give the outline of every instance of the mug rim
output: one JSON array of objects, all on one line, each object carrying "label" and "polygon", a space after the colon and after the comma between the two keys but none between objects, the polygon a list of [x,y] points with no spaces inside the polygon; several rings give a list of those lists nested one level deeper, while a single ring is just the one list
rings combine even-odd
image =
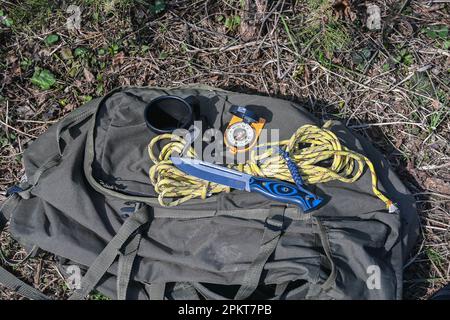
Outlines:
[{"label": "mug rim", "polygon": [[191,105],[184,99],[178,96],[172,95],[164,95],[155,98],[148,103],[145,107],[144,112],[144,116],[145,122],[148,128],[149,128],[157,133],[168,133],[172,132],[178,128],[172,129],[164,129],[158,128],[151,124],[149,120],[148,114],[150,109],[158,102],[162,100],[176,100],[182,103],[186,110],[188,114],[187,113],[188,120],[181,126],[179,128],[187,129],[188,126],[192,123],[193,119],[193,109]]}]

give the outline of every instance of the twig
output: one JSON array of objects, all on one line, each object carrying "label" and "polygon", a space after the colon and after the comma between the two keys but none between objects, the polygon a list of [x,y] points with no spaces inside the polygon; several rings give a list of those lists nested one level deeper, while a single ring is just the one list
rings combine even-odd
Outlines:
[{"label": "twig", "polygon": [[427,165],[419,167],[416,168],[419,170],[433,170],[440,169],[448,167],[450,167],[450,162],[445,163],[440,165]]},{"label": "twig", "polygon": [[0,124],[1,124],[7,127],[8,128],[13,130],[20,134],[24,135],[30,138],[36,139],[37,137],[33,135],[26,133],[7,124],[1,120],[0,119]]},{"label": "twig", "polygon": [[394,122],[376,123],[372,123],[360,125],[355,125],[349,126],[349,128],[354,129],[358,129],[371,127],[375,126],[394,125],[414,125],[424,129],[423,125],[421,123],[409,122],[405,122],[398,121]]}]

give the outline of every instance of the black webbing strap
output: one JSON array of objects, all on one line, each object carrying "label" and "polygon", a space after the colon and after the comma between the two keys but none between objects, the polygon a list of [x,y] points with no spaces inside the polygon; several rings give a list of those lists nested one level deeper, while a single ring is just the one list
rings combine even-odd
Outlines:
[{"label": "black webbing strap", "polygon": [[14,291],[26,298],[33,300],[51,300],[51,298],[42,293],[35,288],[27,284],[12,274],[2,267],[0,267],[0,283],[9,289]]},{"label": "black webbing strap", "polygon": [[[35,288],[27,284],[5,269],[0,266],[0,283],[7,288],[16,292],[26,298],[33,300],[50,300],[50,298]],[[4,214],[9,210],[9,214],[5,215],[9,217],[11,212],[15,207],[18,203],[20,197],[16,194],[12,194],[9,198],[5,200],[0,209],[0,234],[2,231],[6,224],[7,220]]]},{"label": "black webbing strap", "polygon": [[240,300],[248,298],[255,290],[258,286],[261,274],[267,261],[276,248],[283,229],[283,225],[285,209],[285,206],[277,205],[272,205],[269,215],[266,220],[265,227],[259,251],[255,259],[244,276],[243,282],[234,299]]},{"label": "black webbing strap", "polygon": [[118,268],[117,281],[117,296],[118,300],[127,300],[127,292],[132,270],[137,253],[140,243],[142,237],[139,232],[124,248],[123,252],[119,252]]},{"label": "black webbing strap", "polygon": [[81,288],[76,290],[68,300],[80,300],[85,298],[95,287],[116,259],[119,254],[119,251],[135,232],[143,225],[150,221],[150,215],[147,209],[147,206],[144,205],[125,221],[117,233],[91,265],[82,280]]},{"label": "black webbing strap", "polygon": [[200,293],[201,296],[207,300],[230,300],[230,299],[213,291],[209,289],[204,285],[200,283],[193,283],[193,285],[196,291]]},{"label": "black webbing strap", "polygon": [[275,292],[275,296],[278,297],[282,297],[285,292],[287,288],[290,283],[290,281],[286,281],[286,282],[276,284]]},{"label": "black webbing strap", "polygon": [[164,300],[165,290],[166,284],[164,283],[153,283],[149,284],[145,284],[145,288],[149,296],[149,299],[152,300]]}]

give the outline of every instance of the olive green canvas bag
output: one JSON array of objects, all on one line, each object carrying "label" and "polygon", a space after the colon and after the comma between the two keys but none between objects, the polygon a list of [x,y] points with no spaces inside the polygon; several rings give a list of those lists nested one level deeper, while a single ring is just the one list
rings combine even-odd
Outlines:
[{"label": "olive green canvas bag", "polygon": [[[0,223],[2,227],[9,221],[9,229],[13,238],[30,251],[44,250],[57,256],[64,272],[70,265],[79,268],[83,277],[71,299],[83,299],[94,289],[113,299],[401,299],[403,265],[415,242],[418,232],[418,220],[413,197],[376,149],[365,139],[338,123],[331,128],[345,146],[367,156],[374,164],[379,180],[379,188],[399,206],[398,212],[389,213],[384,204],[371,193],[370,172],[366,172],[355,183],[347,184],[337,181],[327,182],[318,186],[329,198],[326,205],[305,215],[295,207],[276,202],[255,194],[236,190],[211,196],[204,200],[194,199],[175,207],[161,207],[149,179],[148,170],[152,164],[147,152],[147,144],[156,135],[146,127],[143,116],[144,107],[154,98],[168,94],[182,97],[195,96],[199,103],[200,112],[210,127],[222,130],[231,117],[228,111],[231,105],[254,105],[266,108],[274,115],[265,128],[280,128],[280,139],[287,139],[300,125],[320,123],[301,106],[289,101],[264,96],[244,94],[203,87],[192,87],[171,89],[130,87],[115,90],[104,97],[95,99],[72,112],[31,143],[24,153],[25,177],[1,206]],[[2,267],[0,271],[0,282],[31,299],[47,299],[45,295],[21,281]]]}]

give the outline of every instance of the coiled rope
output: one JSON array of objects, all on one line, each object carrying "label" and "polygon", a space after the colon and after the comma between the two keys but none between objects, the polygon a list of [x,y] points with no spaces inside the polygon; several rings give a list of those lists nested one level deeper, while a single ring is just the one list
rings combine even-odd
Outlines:
[{"label": "coiled rope", "polygon": [[[262,144],[255,147],[250,154],[249,160],[244,164],[229,165],[229,167],[251,175],[276,179],[290,182],[294,182],[284,159],[272,146],[278,146],[288,152],[292,159],[297,164],[300,173],[305,183],[310,184],[325,183],[333,180],[337,180],[346,183],[354,183],[363,173],[365,166],[369,168],[371,175],[373,193],[385,203],[390,212],[395,211],[396,207],[377,187],[378,180],[372,162],[366,157],[343,146],[335,134],[328,129],[332,126],[332,121],[327,121],[322,128],[312,125],[303,125],[287,140],[266,144]],[[169,157],[180,154],[186,142],[183,138],[172,134],[162,134],[152,139],[148,146],[148,153],[154,164],[149,171],[150,180],[158,196],[159,203],[164,206],[176,206],[191,199],[198,198],[204,199],[213,194],[230,191],[229,187],[200,179],[186,174],[174,166]],[[157,156],[153,153],[155,145],[159,142],[167,142]],[[199,158],[191,146],[185,156],[195,158]],[[265,150],[258,154],[257,150]]]}]

